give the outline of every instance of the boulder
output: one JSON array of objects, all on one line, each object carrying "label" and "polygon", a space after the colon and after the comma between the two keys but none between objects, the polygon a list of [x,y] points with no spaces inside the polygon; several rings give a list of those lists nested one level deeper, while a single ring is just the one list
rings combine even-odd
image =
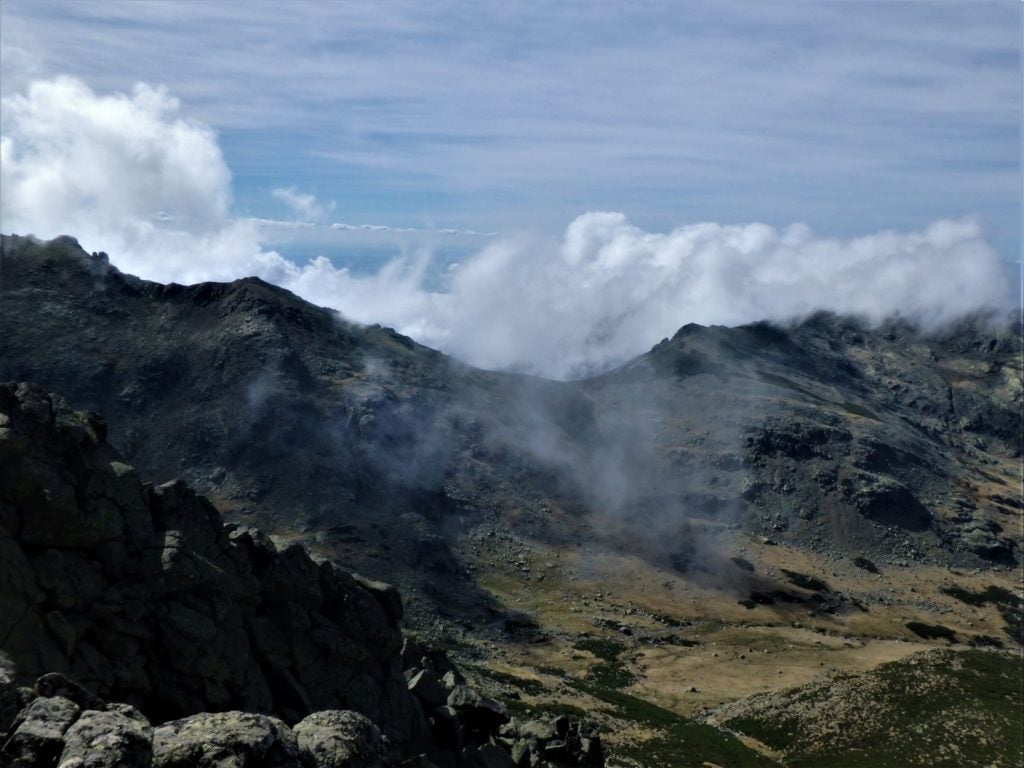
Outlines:
[{"label": "boulder", "polygon": [[128,716],[122,712],[85,710],[64,735],[64,747],[58,764],[63,768],[149,768],[153,755],[152,743],[154,731],[147,722]]},{"label": "boulder", "polygon": [[515,764],[507,751],[494,744],[484,744],[470,751],[467,756],[475,768],[517,768]]},{"label": "boulder", "polygon": [[294,730],[301,754],[318,768],[383,768],[387,763],[387,744],[379,728],[364,716],[355,712],[334,710],[314,713],[295,725]]},{"label": "boulder", "polygon": [[506,707],[492,698],[488,697],[465,685],[460,685],[455,688],[448,697],[447,704],[458,712],[465,726],[471,730],[479,732],[487,732],[495,730],[509,720],[510,716]]},{"label": "boulder", "polygon": [[421,670],[408,681],[408,688],[429,710],[446,704],[449,693],[433,673],[429,670]]},{"label": "boulder", "polygon": [[303,768],[297,738],[281,720],[263,715],[234,711],[213,714],[205,713],[166,723],[153,731],[152,768],[262,768]]},{"label": "boulder", "polygon": [[16,670],[13,661],[0,650],[0,746],[6,741],[6,737],[23,705],[22,698],[15,682]]},{"label": "boulder", "polygon": [[13,731],[0,752],[1,763],[9,768],[51,768],[56,765],[63,749],[63,736],[79,716],[80,708],[73,702],[63,697],[35,698],[18,716]]}]

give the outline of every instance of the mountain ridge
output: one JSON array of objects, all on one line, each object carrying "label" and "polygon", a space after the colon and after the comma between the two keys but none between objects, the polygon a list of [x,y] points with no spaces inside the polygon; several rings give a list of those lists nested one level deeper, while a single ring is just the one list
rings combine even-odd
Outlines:
[{"label": "mountain ridge", "polygon": [[[262,507],[282,508],[284,525],[323,529],[361,517],[399,515],[420,508],[428,534],[454,509],[472,510],[482,500],[492,510],[528,497],[560,497],[582,517],[595,509],[618,517],[638,507],[664,503],[684,516],[723,504],[747,520],[751,508],[776,515],[776,523],[747,526],[768,536],[777,525],[801,528],[787,494],[766,474],[798,473],[815,463],[850,488],[836,500],[884,521],[891,504],[925,495],[968,462],[984,474],[984,461],[1011,461],[1020,454],[1019,332],[969,321],[940,335],[924,336],[903,320],[872,330],[856,320],[818,313],[790,329],[762,323],[734,328],[688,325],[622,367],[588,379],[568,383],[474,369],[388,329],[357,325],[260,279],[168,287],[121,274],[102,254],[88,255],[69,237],[45,243],[3,238],[4,282],[0,314],[12,332],[0,344],[0,378],[35,380],[108,417],[114,443],[151,476],[185,476],[232,513],[260,515]],[[1008,563],[1020,547],[999,538],[999,518],[985,518],[974,537]],[[357,549],[374,551],[389,542],[371,523],[361,527]],[[904,521],[913,533],[931,518],[919,510]],[[803,476],[796,488],[822,492],[821,480]],[[942,471],[904,466],[915,453]],[[437,562],[438,569],[458,576],[458,564]],[[718,491],[704,486],[707,473],[717,475]],[[17,315],[30,312],[34,328],[17,322]],[[445,547],[431,534],[425,547]],[[890,468],[880,455],[898,458]]]},{"label": "mountain ridge", "polygon": [[168,287],[124,275],[68,239],[46,243],[4,236],[0,254],[0,380],[31,380],[107,417],[109,439],[144,476],[158,482],[180,476],[212,499],[227,520],[269,529],[283,547],[300,542],[315,556],[399,586],[406,598],[403,624],[450,649],[484,691],[526,708],[601,712],[612,756],[675,753],[732,755],[727,743],[703,753],[689,739],[719,738],[689,722],[749,695],[808,685],[835,669],[858,675],[936,646],[1018,647],[1024,491],[1021,484],[1022,333],[978,317],[929,335],[898,319],[873,328],[857,320],[818,313],[795,325],[687,326],[615,370],[583,380],[563,382],[472,368],[386,328],[355,325],[261,280]]}]

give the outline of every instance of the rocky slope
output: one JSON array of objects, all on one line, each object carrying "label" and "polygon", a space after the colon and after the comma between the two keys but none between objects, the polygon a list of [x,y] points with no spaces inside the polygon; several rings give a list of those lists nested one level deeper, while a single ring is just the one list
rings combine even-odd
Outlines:
[{"label": "rocky slope", "polygon": [[[602,766],[599,739],[579,723],[515,722],[503,706],[472,689],[445,655],[401,637],[402,602],[394,587],[353,576],[324,561],[314,561],[300,545],[278,547],[258,529],[223,523],[214,506],[179,481],[146,486],[105,441],[106,425],[93,415],[73,411],[65,401],[31,385],[0,384],[0,650],[10,655],[0,673],[0,756],[11,766],[191,766],[202,765],[301,766],[380,766],[419,755],[417,766],[511,766],[511,754],[546,766],[546,756],[558,755],[563,764]],[[16,688],[35,678],[34,689]]]},{"label": "rocky slope", "polygon": [[1,241],[0,380],[33,380],[107,416],[113,443],[150,477],[183,476],[237,520],[252,519],[377,577],[396,579],[418,596],[445,595],[426,610],[477,621],[497,613],[486,593],[476,589],[450,546],[488,518],[538,539],[638,550],[665,568],[685,571],[702,552],[702,529],[730,527],[820,553],[862,553],[866,558],[989,567],[1020,562],[1022,377],[1020,328],[977,319],[927,335],[898,320],[873,330],[849,319],[817,315],[794,327],[687,328],[616,371],[586,381],[566,383],[472,370],[387,329],[357,326],[256,279],[182,287],[145,282],[116,271],[102,254],[87,255],[70,237],[45,243],[7,236]]}]

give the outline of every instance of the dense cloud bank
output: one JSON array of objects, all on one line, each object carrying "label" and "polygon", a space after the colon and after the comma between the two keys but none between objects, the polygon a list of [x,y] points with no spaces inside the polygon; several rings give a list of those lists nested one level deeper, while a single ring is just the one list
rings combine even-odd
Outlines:
[{"label": "dense cloud bank", "polygon": [[[257,275],[361,322],[380,322],[475,364],[493,368],[511,367],[563,378],[614,365],[642,351],[687,322],[730,324],[797,317],[817,309],[862,315],[876,321],[896,313],[934,325],[980,309],[1007,307],[1012,296],[1006,266],[987,243],[980,225],[974,219],[936,221],[918,232],[884,232],[844,241],[822,238],[800,223],[780,230],[763,224],[729,225],[702,223],[654,234],[633,226],[622,213],[590,212],[576,218],[559,238],[520,235],[499,238],[449,270],[438,290],[428,253],[398,256],[373,275],[356,274],[323,256],[301,264],[261,245],[259,222],[232,214],[231,175],[212,129],[179,116],[179,103],[164,90],[139,84],[131,94],[98,95],[79,80],[65,77],[34,82],[26,91],[3,98],[0,229],[43,237],[72,233],[90,250],[106,250],[122,270],[160,281],[193,282]],[[291,187],[274,192],[299,214],[312,210],[322,219],[329,207]]]}]

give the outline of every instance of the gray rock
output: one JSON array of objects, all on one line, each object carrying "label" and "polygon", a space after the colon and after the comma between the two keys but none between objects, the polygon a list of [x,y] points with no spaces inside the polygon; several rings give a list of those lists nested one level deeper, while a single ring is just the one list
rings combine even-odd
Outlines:
[{"label": "gray rock", "polygon": [[399,659],[401,600],[393,586],[355,578],[330,564],[314,562],[300,545],[278,549],[257,528],[225,528],[214,506],[179,480],[147,489],[104,439],[104,429],[96,417],[74,412],[65,401],[31,385],[0,385],[0,558],[0,638],[23,675],[61,672],[65,677],[43,679],[39,694],[67,696],[84,709],[102,709],[102,702],[94,697],[137,704],[154,722],[177,719],[202,711],[231,709],[267,712],[292,723],[317,710],[345,709],[363,712],[399,746],[413,752],[430,732],[420,706],[401,676]]},{"label": "gray rock", "polygon": [[152,761],[152,746],[153,732],[149,724],[127,716],[119,712],[86,710],[64,735],[64,748],[60,756],[59,765],[64,768],[149,768]]},{"label": "gray rock", "polygon": [[355,712],[334,710],[314,713],[295,725],[294,730],[301,754],[310,760],[318,768],[380,768],[386,765],[387,744],[379,728],[364,716]]},{"label": "gray rock", "polygon": [[531,720],[521,724],[519,728],[519,735],[524,738],[530,738],[542,740],[553,740],[558,738],[560,734],[553,719],[546,720]]},{"label": "gray rock", "polygon": [[5,741],[8,733],[22,707],[21,697],[15,682],[16,670],[12,660],[0,650],[0,746]]},{"label": "gray rock", "polygon": [[519,768],[525,768],[529,765],[532,749],[529,741],[525,739],[515,741],[510,751],[510,756],[514,764]]},{"label": "gray rock", "polygon": [[516,768],[516,764],[512,759],[508,752],[494,744],[485,744],[470,751],[468,755],[472,765],[476,768]]},{"label": "gray rock", "polygon": [[41,676],[36,680],[35,691],[41,697],[62,697],[72,701],[82,710],[91,709],[105,709],[105,704],[102,699],[95,695],[73,680],[59,673],[48,673]]},{"label": "gray rock", "polygon": [[396,625],[403,619],[404,611],[400,593],[393,585],[363,577],[357,574],[352,574],[353,578],[358,585],[367,591],[375,598],[385,611],[390,621]]},{"label": "gray rock", "polygon": [[205,713],[166,723],[153,731],[153,768],[303,768],[296,737],[281,720],[267,716],[233,711],[213,714]]},{"label": "gray rock", "polygon": [[503,704],[478,692],[466,685],[456,687],[448,697],[447,704],[458,712],[467,728],[477,731],[489,731],[494,730],[510,720],[510,716],[508,710]]},{"label": "gray rock", "polygon": [[14,725],[14,730],[0,752],[0,763],[11,768],[48,768],[55,766],[62,751],[64,734],[79,716],[80,708],[70,700],[60,697],[34,699],[19,715]]},{"label": "gray rock", "polygon": [[432,672],[428,670],[422,670],[409,680],[408,685],[409,690],[429,709],[440,707],[446,703],[449,693]]},{"label": "gray rock", "polygon": [[441,683],[449,693],[455,689],[458,685],[462,685],[465,683],[465,679],[457,670],[445,672],[441,678]]},{"label": "gray rock", "polygon": [[450,750],[457,753],[463,749],[463,735],[461,722],[458,714],[454,708],[446,706],[436,708],[430,718],[435,741],[439,747]]}]

